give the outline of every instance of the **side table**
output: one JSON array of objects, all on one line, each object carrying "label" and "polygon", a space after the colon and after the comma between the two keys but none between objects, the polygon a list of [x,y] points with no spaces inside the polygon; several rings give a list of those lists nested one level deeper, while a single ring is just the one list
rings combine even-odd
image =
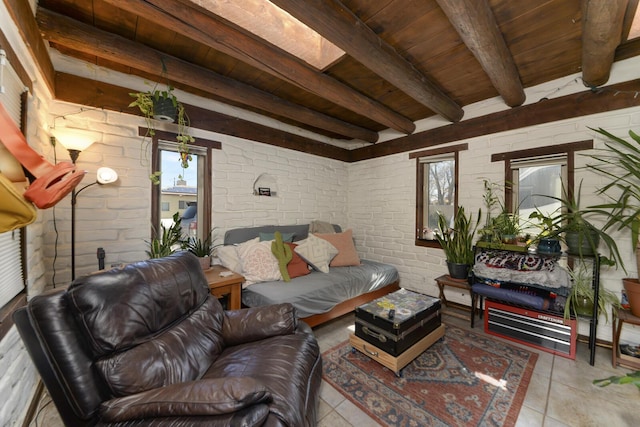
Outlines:
[{"label": "side table", "polygon": [[640,358],[636,358],[632,356],[620,355],[619,341],[623,324],[627,323],[635,325],[640,325],[640,317],[636,317],[628,310],[618,308],[613,310],[613,316],[612,327],[613,331],[612,350],[612,364],[614,368],[621,366],[632,369],[640,369]]},{"label": "side table", "polygon": [[[241,308],[241,294],[242,284],[245,280],[243,276],[227,269],[219,265],[215,265],[204,271],[206,277],[211,291],[211,294],[219,298],[225,295],[229,295],[229,306],[228,308],[233,310]],[[228,272],[233,274],[226,276],[221,276],[220,273],[225,273]]]},{"label": "side table", "polygon": [[469,316],[461,313],[449,310],[445,311],[443,308],[443,313],[466,320],[470,320],[471,324],[473,328],[474,315],[473,310],[473,300],[471,306],[467,306],[456,302],[451,302],[447,301],[444,291],[445,286],[466,290],[471,295],[471,288],[467,280],[461,279],[454,279],[447,275],[443,275],[435,279],[439,289],[439,298],[441,301],[443,307],[452,308],[471,312]]}]

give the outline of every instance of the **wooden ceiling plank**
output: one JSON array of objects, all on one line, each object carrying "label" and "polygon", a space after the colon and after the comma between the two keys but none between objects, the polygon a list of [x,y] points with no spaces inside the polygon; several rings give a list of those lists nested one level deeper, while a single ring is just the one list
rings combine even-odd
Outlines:
[{"label": "wooden ceiling plank", "polygon": [[319,33],[372,71],[392,84],[414,99],[452,122],[458,122],[463,116],[463,111],[461,107],[410,63],[399,54],[394,48],[381,38],[354,14],[337,0],[309,0],[302,2],[298,0],[270,0],[277,5]]},{"label": "wooden ceiling plank", "polygon": [[492,83],[507,105],[513,107],[521,105],[526,98],[517,68],[487,0],[436,0],[458,32],[461,38],[477,59],[488,76]]},{"label": "wooden ceiling plank", "polygon": [[[211,71],[136,43],[122,37],[99,30],[43,8],[38,8],[37,17],[42,34],[46,39],[69,48],[141,70],[158,76],[158,80],[167,78],[222,97],[244,104],[248,104],[321,129],[369,142],[377,142],[377,133],[325,115],[302,106],[287,101],[243,83],[217,74]],[[163,76],[161,64],[164,60],[167,71]]]},{"label": "wooden ceiling plank", "polygon": [[[109,3],[130,11],[145,15],[148,19],[152,19],[162,26],[173,30],[225,53],[274,76],[359,114],[365,112],[368,117],[388,127],[407,134],[415,131],[415,124],[410,120],[373,99],[369,98],[346,85],[316,70],[284,51],[231,27],[189,0],[104,0]],[[190,5],[196,8],[184,7]]]},{"label": "wooden ceiling plank", "polygon": [[616,50],[622,39],[623,23],[628,0],[614,0],[604,1],[582,0],[582,27],[583,31],[582,44],[582,60],[583,80],[586,85],[592,87],[601,86],[608,81]]}]

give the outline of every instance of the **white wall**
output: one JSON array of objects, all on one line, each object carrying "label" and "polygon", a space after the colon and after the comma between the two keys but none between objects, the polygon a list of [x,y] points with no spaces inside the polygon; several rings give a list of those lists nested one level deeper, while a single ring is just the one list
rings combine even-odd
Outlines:
[{"label": "white wall", "polygon": [[[435,278],[447,272],[443,250],[415,246],[415,194],[416,170],[415,159],[409,159],[408,152],[349,165],[349,226],[354,228],[359,251],[367,258],[391,263],[397,266],[400,272],[402,286],[432,295],[438,295]],[[504,166],[502,162],[491,163],[491,155],[500,152],[593,139],[596,149],[604,143],[589,127],[602,127],[619,136],[628,138],[628,130],[633,129],[637,132],[640,127],[640,107],[562,121],[454,142],[467,142],[470,150],[460,152],[459,203],[472,212],[482,207],[483,177],[497,183],[504,182]],[[595,189],[603,185],[603,179],[588,170],[579,168],[589,162],[586,157],[578,155],[576,161],[576,183],[583,179],[582,198],[583,206],[602,202],[595,194]],[[635,259],[631,250],[630,235],[618,234],[615,238],[623,255],[628,275],[636,278],[637,271]],[[601,281],[603,286],[619,295],[622,288],[621,278],[626,276],[623,270],[602,270]],[[601,318],[598,331],[598,339],[611,340],[611,326]],[[640,328],[625,326],[622,338],[640,342]],[[470,297],[458,290],[446,292],[450,300],[469,304]],[[588,334],[587,324],[580,324],[580,333]]]}]

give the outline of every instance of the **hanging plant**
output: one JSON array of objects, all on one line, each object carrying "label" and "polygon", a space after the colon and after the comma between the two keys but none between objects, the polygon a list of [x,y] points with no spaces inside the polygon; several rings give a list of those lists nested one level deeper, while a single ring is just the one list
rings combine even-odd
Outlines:
[{"label": "hanging plant", "polygon": [[[178,127],[176,138],[180,155],[180,160],[182,168],[188,168],[189,163],[192,159],[189,149],[189,144],[196,140],[188,133],[189,123],[189,119],[183,104],[179,102],[173,93],[173,87],[168,86],[166,90],[161,91],[156,89],[150,91],[129,93],[135,100],[129,104],[129,107],[138,107],[145,119],[147,127],[147,131],[143,138],[143,143],[149,136],[153,137],[155,134],[155,120],[170,122],[175,122]],[[160,172],[156,171],[149,176],[151,180],[155,185],[160,183]]]}]

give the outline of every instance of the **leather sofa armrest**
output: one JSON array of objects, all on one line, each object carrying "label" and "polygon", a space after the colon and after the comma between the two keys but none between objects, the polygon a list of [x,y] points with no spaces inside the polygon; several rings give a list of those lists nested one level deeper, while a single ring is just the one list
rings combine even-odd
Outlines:
[{"label": "leather sofa armrest", "polygon": [[295,308],[289,303],[271,305],[237,310],[225,311],[225,317],[223,323],[222,335],[226,345],[234,345],[261,340],[272,336],[281,335],[285,335],[294,333],[298,324],[295,312]]},{"label": "leather sofa armrest", "polygon": [[230,414],[255,405],[257,410],[263,412],[265,405],[259,405],[270,400],[271,396],[265,385],[252,377],[231,377],[225,378],[206,379],[174,384],[124,397],[116,398],[103,402],[100,408],[100,416],[102,421],[111,422],[122,422],[135,419],[165,417],[198,416],[210,416]]}]

